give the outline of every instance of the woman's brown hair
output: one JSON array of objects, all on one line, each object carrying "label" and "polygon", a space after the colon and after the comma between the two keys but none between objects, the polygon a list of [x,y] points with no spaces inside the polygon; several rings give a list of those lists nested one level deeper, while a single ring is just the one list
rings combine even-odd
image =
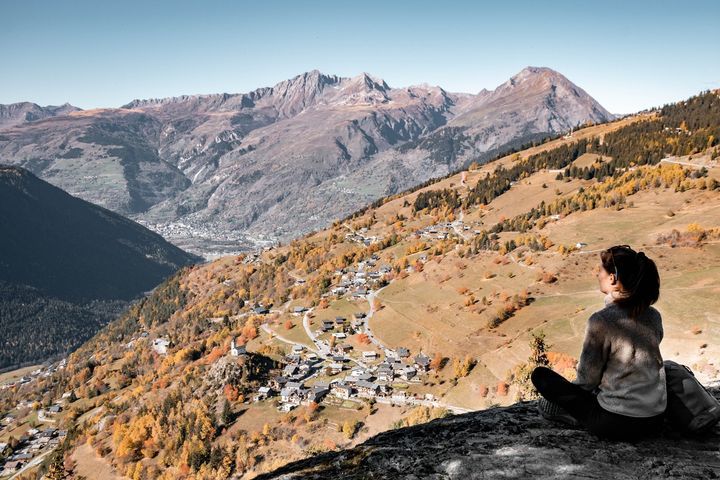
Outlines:
[{"label": "woman's brown hair", "polygon": [[644,312],[647,308],[658,300],[659,296],[660,280],[656,264],[642,252],[637,252],[627,245],[617,245],[603,251],[600,255],[603,267],[607,272],[615,275],[616,281],[620,281],[623,288],[622,295],[614,301],[629,313],[632,317],[636,318]]}]

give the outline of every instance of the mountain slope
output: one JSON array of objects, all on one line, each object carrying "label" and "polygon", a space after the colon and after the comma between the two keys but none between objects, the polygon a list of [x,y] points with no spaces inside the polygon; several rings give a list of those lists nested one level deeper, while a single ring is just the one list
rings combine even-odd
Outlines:
[{"label": "mountain slope", "polygon": [[39,361],[60,353],[66,353],[87,339],[117,314],[131,300],[151,289],[180,267],[195,262],[197,258],[168,243],[158,235],[119,215],[71,196],[18,167],[0,165],[0,268],[0,368],[29,361]]},{"label": "mountain slope", "polygon": [[85,200],[124,215],[146,210],[149,206],[170,197],[191,183],[183,174],[158,156],[156,141],[161,131],[162,124],[151,116],[131,110],[101,110],[72,112],[68,115],[50,118],[4,130],[0,135],[0,156],[4,162],[25,168],[49,183]]},{"label": "mountain slope", "polygon": [[[448,125],[453,126],[461,126],[473,128],[487,124],[487,120],[501,118],[504,124],[516,128],[519,133],[524,130],[549,131],[565,131],[587,122],[600,123],[612,118],[611,114],[595,101],[584,91],[559,73],[548,68],[527,67],[491,92],[484,91],[477,95]],[[516,105],[520,105],[520,112],[528,116],[523,117],[513,113],[517,110]]]},{"label": "mountain slope", "polygon": [[32,364],[66,355],[84,342],[109,322],[118,316],[127,305],[125,301],[95,301],[81,304],[59,299],[29,286],[0,281],[0,346],[0,370],[25,364]]},{"label": "mountain slope", "polygon": [[[454,115],[445,126],[397,147],[381,152],[356,171],[325,182],[321,187],[308,192],[309,196],[300,200],[299,204],[285,206],[295,219],[303,208],[316,207],[343,197],[343,193],[354,199],[361,199],[367,204],[382,196],[397,193],[427,181],[467,167],[474,162],[482,164],[504,150],[520,147],[575,128],[586,123],[602,123],[614,118],[601,105],[559,73],[547,68],[528,67],[493,91],[484,90],[475,96],[465,96],[458,100]],[[353,201],[345,204],[345,212],[352,211]],[[332,218],[324,216],[326,224]]]},{"label": "mountain slope", "polygon": [[613,118],[598,103],[559,74],[548,69],[528,68],[494,91],[475,95],[450,93],[438,87],[420,86],[393,89],[382,80],[365,73],[350,79],[313,71],[246,94],[194,95],[163,99],[135,100],[120,108],[81,112],[5,129],[0,135],[0,154],[9,162],[23,166],[48,181],[83,198],[139,220],[179,244],[207,252],[216,240],[221,251],[229,243],[251,245],[260,240],[288,239],[322,227],[376,199],[495,155],[501,149],[554,135],[586,122],[604,122]]},{"label": "mountain slope", "polygon": [[194,257],[163,240],[160,236],[121,216],[71,196],[39,179],[21,168],[2,166],[0,170],[0,226],[4,234],[0,238],[1,263],[0,280],[37,287],[52,296],[73,301],[85,301],[93,299],[116,300],[128,300],[150,289],[175,270],[194,261]]}]

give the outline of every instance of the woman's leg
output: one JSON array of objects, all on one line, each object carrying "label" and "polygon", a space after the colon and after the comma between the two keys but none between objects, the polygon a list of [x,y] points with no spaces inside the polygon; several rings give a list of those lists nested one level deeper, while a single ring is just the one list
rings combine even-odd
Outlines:
[{"label": "woman's leg", "polygon": [[629,417],[604,410],[598,403],[595,395],[570,382],[560,375],[545,367],[537,367],[532,374],[531,379],[537,390],[548,400],[560,406],[585,426],[592,433],[600,437],[622,440],[631,440],[658,433],[662,427],[663,415],[647,418],[641,418]]},{"label": "woman's leg", "polygon": [[629,417],[604,410],[598,405],[597,409],[593,411],[588,420],[587,427],[590,432],[600,437],[615,440],[636,440],[644,437],[657,435],[661,432],[664,419],[662,415],[647,418]]},{"label": "woman's leg", "polygon": [[597,406],[597,402],[596,398],[593,394],[570,382],[560,375],[548,368],[544,367],[537,367],[531,375],[531,379],[535,387],[542,396],[548,400],[560,406],[572,416],[585,425],[590,421]]}]

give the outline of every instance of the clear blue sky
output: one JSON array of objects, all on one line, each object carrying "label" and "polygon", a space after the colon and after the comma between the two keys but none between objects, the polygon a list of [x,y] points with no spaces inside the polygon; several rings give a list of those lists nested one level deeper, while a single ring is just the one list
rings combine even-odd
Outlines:
[{"label": "clear blue sky", "polygon": [[680,99],[703,90],[720,87],[720,1],[603,1],[589,7],[585,1],[560,2],[380,1],[220,1],[0,0],[0,104],[26,100],[45,105],[68,102],[83,108],[118,106],[133,99],[198,93],[247,92],[316,68],[326,73],[350,76],[366,71],[397,87],[426,82],[457,92],[476,92],[484,88],[492,89],[527,65],[551,67],[567,76],[615,113],[626,113]]}]

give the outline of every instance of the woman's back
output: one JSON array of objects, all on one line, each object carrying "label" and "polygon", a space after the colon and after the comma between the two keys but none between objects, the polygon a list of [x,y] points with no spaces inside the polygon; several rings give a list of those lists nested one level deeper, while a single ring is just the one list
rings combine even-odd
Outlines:
[{"label": "woman's back", "polygon": [[600,405],[608,411],[632,417],[648,417],[660,414],[666,409],[666,387],[662,357],[658,348],[663,336],[662,320],[659,312],[650,306],[636,318],[630,317],[625,309],[614,303],[610,303],[603,309],[592,315],[589,320],[584,345],[579,363],[576,383],[587,390],[599,389],[597,398]]}]

